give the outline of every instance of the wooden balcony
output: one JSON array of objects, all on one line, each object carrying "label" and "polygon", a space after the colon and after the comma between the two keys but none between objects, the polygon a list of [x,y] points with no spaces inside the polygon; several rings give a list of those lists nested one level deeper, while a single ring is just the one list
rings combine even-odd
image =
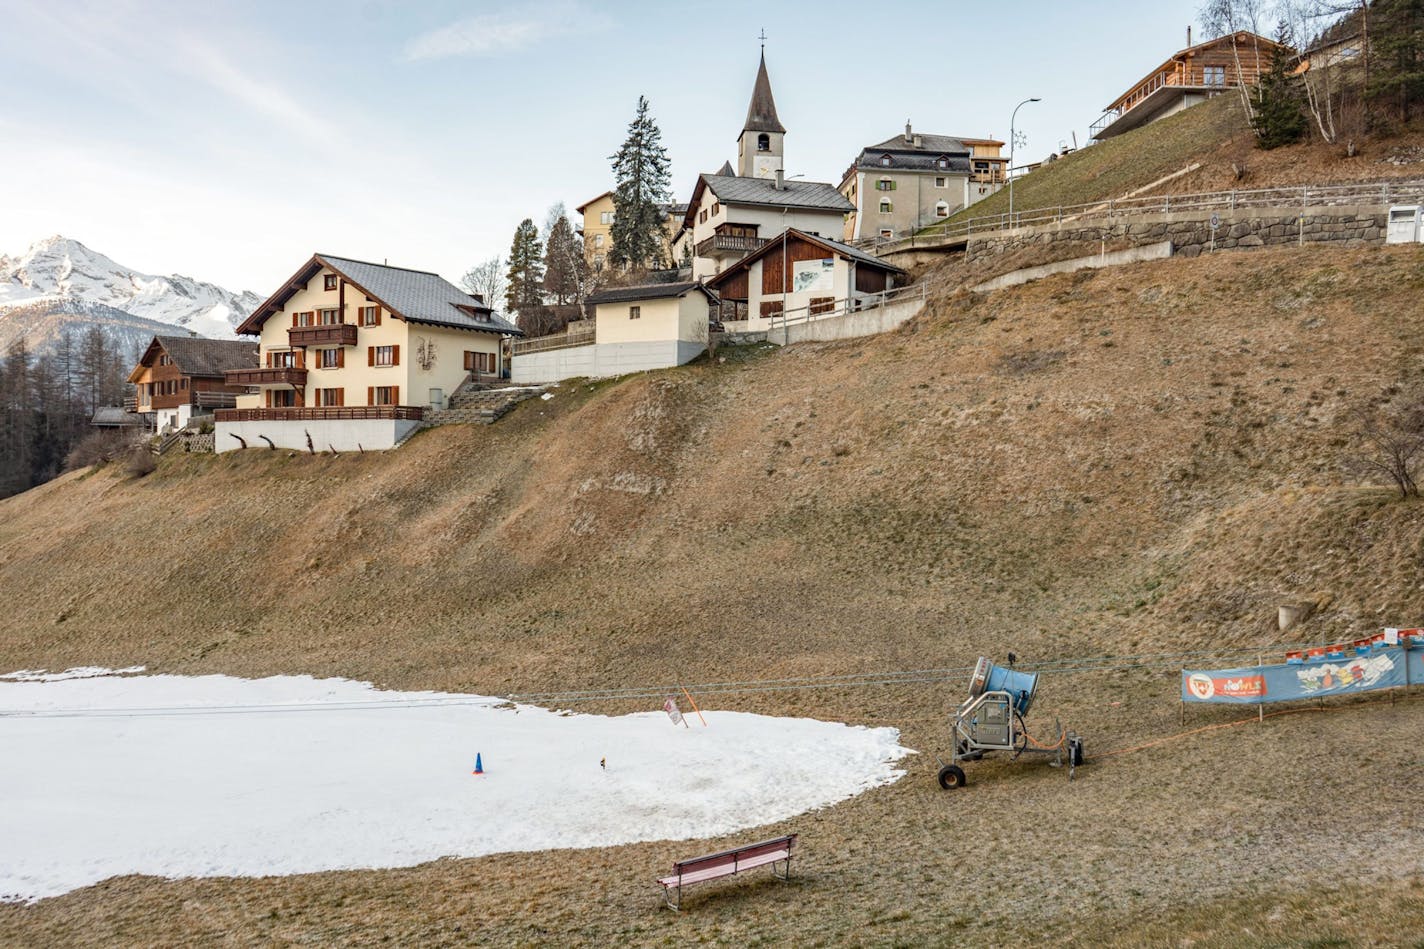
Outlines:
[{"label": "wooden balcony", "polygon": [[304,368],[260,368],[230,370],[225,373],[225,382],[229,385],[250,386],[273,385],[288,385],[294,388],[305,388],[308,370]]},{"label": "wooden balcony", "polygon": [[740,258],[762,247],[768,240],[759,237],[727,234],[715,234],[697,243],[694,256],[705,258],[732,257]]},{"label": "wooden balcony", "polygon": [[289,407],[285,408],[221,409],[214,412],[216,422],[279,421],[366,420],[421,420],[426,412],[423,406],[380,406]]},{"label": "wooden balcony", "polygon": [[289,344],[293,347],[301,347],[325,345],[355,346],[357,341],[357,325],[345,323],[302,327],[293,327],[288,330]]}]

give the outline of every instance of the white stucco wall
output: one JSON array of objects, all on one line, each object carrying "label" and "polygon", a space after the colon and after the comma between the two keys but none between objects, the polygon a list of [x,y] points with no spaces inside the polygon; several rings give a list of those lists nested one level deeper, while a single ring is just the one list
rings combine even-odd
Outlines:
[{"label": "white stucco wall", "polygon": [[630,341],[596,344],[537,353],[516,355],[513,359],[511,381],[517,384],[530,384],[556,382],[571,378],[601,378],[686,364],[705,351],[705,343],[671,339],[659,341]]},{"label": "white stucco wall", "polygon": [[221,453],[242,449],[242,445],[234,435],[246,439],[248,449],[267,449],[268,445],[260,436],[270,438],[277,448],[306,451],[308,432],[318,453],[334,447],[337,451],[388,450],[421,423],[411,420],[372,420],[319,420],[219,422],[215,425],[215,451]]}]

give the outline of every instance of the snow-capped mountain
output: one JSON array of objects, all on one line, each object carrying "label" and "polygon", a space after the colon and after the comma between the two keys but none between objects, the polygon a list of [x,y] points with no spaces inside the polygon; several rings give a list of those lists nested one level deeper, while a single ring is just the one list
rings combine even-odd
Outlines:
[{"label": "snow-capped mountain", "polygon": [[[233,338],[235,327],[263,301],[251,291],[238,293],[181,275],[160,276],[141,273],[120,264],[77,241],[57,235],[33,244],[25,253],[14,257],[0,255],[0,337],[17,338],[11,317],[24,315],[27,328],[23,333],[33,349],[41,347],[54,334],[41,317],[45,313],[77,315],[83,313],[87,322],[105,323],[105,313],[132,332],[152,324],[164,324],[205,337]],[[122,320],[115,311],[138,319]]]}]

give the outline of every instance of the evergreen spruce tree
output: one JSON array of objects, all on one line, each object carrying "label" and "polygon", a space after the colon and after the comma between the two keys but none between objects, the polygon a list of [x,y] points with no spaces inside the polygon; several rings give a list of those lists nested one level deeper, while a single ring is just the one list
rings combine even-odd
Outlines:
[{"label": "evergreen spruce tree", "polygon": [[524,323],[527,311],[530,318],[537,319],[536,311],[542,307],[542,288],[544,276],[543,251],[536,226],[531,218],[527,218],[516,228],[509,256],[506,295],[506,309],[519,314],[519,326],[529,332]]},{"label": "evergreen spruce tree", "polygon": [[615,184],[614,199],[615,215],[611,230],[612,245],[608,260],[613,264],[627,268],[645,269],[662,265],[664,238],[664,206],[669,200],[670,166],[666,151],[661,144],[661,133],[651,116],[647,99],[640,96],[635,117],[630,124],[625,142],[611,160]]},{"label": "evergreen spruce tree", "polygon": [[1424,0],[1377,0],[1371,6],[1369,62],[1369,78],[1365,95],[1370,104],[1392,114],[1397,121],[1404,123],[1409,121],[1420,102],[1424,100]]},{"label": "evergreen spruce tree", "polygon": [[1288,75],[1293,37],[1288,23],[1283,20],[1278,23],[1275,40],[1279,44],[1274,51],[1269,71],[1260,79],[1257,94],[1257,107],[1252,120],[1258,147],[1268,150],[1299,141],[1305,133],[1307,126],[1306,117],[1301,107],[1300,82]]}]

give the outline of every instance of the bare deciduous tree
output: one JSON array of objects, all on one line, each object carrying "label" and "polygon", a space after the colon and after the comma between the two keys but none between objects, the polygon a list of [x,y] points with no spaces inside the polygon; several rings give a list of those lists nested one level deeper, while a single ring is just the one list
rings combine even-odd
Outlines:
[{"label": "bare deciduous tree", "polygon": [[1424,399],[1415,396],[1397,407],[1356,412],[1357,430],[1357,452],[1353,463],[1362,475],[1387,478],[1400,492],[1401,498],[1418,497],[1419,493],[1415,472],[1424,454]]},{"label": "bare deciduous tree", "polygon": [[506,296],[507,284],[504,263],[500,257],[496,255],[469,269],[461,279],[461,285],[468,292],[480,295],[487,306],[497,307]]}]

